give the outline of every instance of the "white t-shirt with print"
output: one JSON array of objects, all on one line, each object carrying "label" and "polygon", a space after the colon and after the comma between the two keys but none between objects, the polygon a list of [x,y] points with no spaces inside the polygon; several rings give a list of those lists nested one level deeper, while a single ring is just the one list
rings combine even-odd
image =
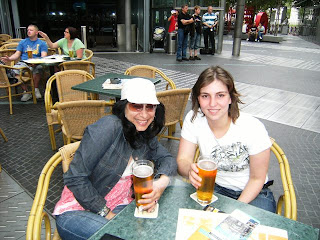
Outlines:
[{"label": "white t-shirt with print", "polygon": [[[223,187],[237,191],[242,191],[245,187],[249,179],[250,170],[249,167],[249,155],[255,155],[271,147],[271,142],[267,132],[262,122],[250,115],[241,112],[239,117],[233,125],[232,121],[227,132],[223,137],[216,139],[208,124],[206,117],[201,113],[199,112],[193,122],[190,121],[193,115],[193,109],[186,116],[181,134],[184,139],[195,144],[198,144],[202,155],[210,155],[218,160],[218,171],[216,179],[217,184]],[[267,175],[265,182],[269,181]]]}]

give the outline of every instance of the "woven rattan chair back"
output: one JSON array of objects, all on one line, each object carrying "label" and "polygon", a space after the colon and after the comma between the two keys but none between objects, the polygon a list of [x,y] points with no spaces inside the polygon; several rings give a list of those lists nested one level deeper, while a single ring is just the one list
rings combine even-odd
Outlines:
[{"label": "woven rattan chair back", "polygon": [[6,42],[9,43],[18,42],[18,43],[22,40],[24,39],[18,38],[13,38],[11,39],[10,39]]},{"label": "woven rattan chair back", "polygon": [[83,61],[90,61],[91,63],[93,55],[93,51],[89,49],[84,49],[84,53],[86,56],[86,58],[84,59],[81,60]]},{"label": "woven rattan chair back", "polygon": [[61,119],[62,125],[62,129],[63,133],[66,138],[65,144],[69,144],[72,141],[81,140],[85,129],[88,125],[92,124],[101,118],[106,115],[105,110],[108,103],[102,100],[87,100],[83,101],[79,101],[67,102],[57,104],[58,112]]},{"label": "woven rattan chair back", "polygon": [[0,47],[0,50],[5,49],[16,49],[19,43],[17,42],[12,42],[14,43],[9,43],[5,44]]},{"label": "woven rattan chair back", "polygon": [[0,34],[0,44],[4,42],[6,42],[13,37],[9,36],[11,35],[5,34]]},{"label": "woven rattan chair back", "polygon": [[[274,154],[278,161],[279,165],[283,189],[283,194],[278,198],[276,214],[281,215],[283,209],[283,216],[290,219],[295,220],[297,219],[297,209],[296,196],[292,180],[290,168],[288,160],[285,154],[281,148],[272,137],[270,139],[272,143],[271,150]],[[200,152],[198,146],[194,158],[194,162],[197,162]]]},{"label": "woven rattan chair back", "polygon": [[[62,163],[63,171],[66,172],[73,158],[75,152],[78,148],[81,142],[78,142],[66,145],[59,149],[59,152],[55,153],[49,160],[44,167],[39,178],[36,192],[35,196],[29,216],[28,221],[27,228],[26,239],[30,240],[33,239],[41,239],[41,224],[43,220],[45,224],[45,233],[46,239],[50,239],[51,235],[51,226],[49,217],[47,213],[43,210],[46,205],[45,205],[51,177],[54,171],[60,163]],[[60,238],[56,230],[52,239],[60,239]]]},{"label": "woven rattan chair back", "polygon": [[[10,115],[11,114],[13,114],[12,97],[15,96],[19,96],[23,94],[24,94],[24,92],[17,93],[19,92],[12,93],[12,88],[14,88],[18,86],[23,84],[27,84],[30,85],[31,90],[30,90],[25,93],[28,93],[32,94],[33,98],[33,103],[35,104],[37,103],[34,90],[34,84],[31,71],[29,68],[23,68],[22,69],[20,75],[17,75],[16,78],[18,81],[15,83],[10,83],[10,82],[6,73],[6,69],[21,69],[21,68],[15,68],[10,66],[4,65],[0,65],[0,89],[4,89],[6,90],[6,94],[0,96],[0,99],[4,98],[8,98],[9,102]],[[27,74],[22,74],[23,70],[27,72]]]},{"label": "woven rattan chair back", "polygon": [[175,83],[160,70],[152,66],[144,65],[137,65],[129,68],[125,71],[125,75],[137,76],[142,77],[151,78],[155,79],[159,77],[167,81],[166,89],[169,89],[169,85],[171,89],[176,89],[176,87]]},{"label": "woven rattan chair back", "polygon": [[70,70],[74,69],[81,70],[85,71],[89,73],[95,77],[95,65],[93,62],[85,61],[68,61],[61,63],[59,66],[61,70],[62,71],[66,70]]},{"label": "woven rattan chair back", "polygon": [[87,71],[77,70],[68,70],[64,71],[58,72],[54,75],[56,75],[56,81],[59,98],[59,102],[75,101],[82,100],[87,100],[88,98],[88,93],[83,91],[80,91],[72,90],[71,87],[81,83],[85,82],[89,79],[93,79],[93,76],[86,72]]},{"label": "woven rattan chair back", "polygon": [[49,56],[57,54],[57,50],[52,48],[48,48],[48,52],[47,55]]},{"label": "woven rattan chair back", "polygon": [[[0,51],[0,57],[4,57],[7,56],[9,57],[15,53],[17,51],[14,49],[3,49],[1,50]],[[18,60],[10,61],[6,63],[5,64],[9,66],[14,66],[19,60],[20,62],[20,58],[16,59]]]},{"label": "woven rattan chair back", "polygon": [[[178,140],[180,139],[172,136],[172,132],[170,131],[170,127],[174,127],[176,123],[180,123],[180,126],[182,129],[184,112],[187,104],[191,89],[171,89],[173,90],[168,90],[160,92],[157,93],[157,97],[160,102],[165,105],[165,127],[161,132],[159,135],[159,139],[164,138],[162,137]],[[168,128],[168,135],[164,135],[164,133]]]}]

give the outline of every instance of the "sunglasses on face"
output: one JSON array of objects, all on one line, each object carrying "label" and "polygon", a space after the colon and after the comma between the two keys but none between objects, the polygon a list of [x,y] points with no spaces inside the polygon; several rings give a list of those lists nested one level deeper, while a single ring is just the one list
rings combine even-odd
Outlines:
[{"label": "sunglasses on face", "polygon": [[134,112],[141,112],[145,106],[145,110],[148,112],[152,112],[156,110],[157,105],[149,104],[140,104],[132,103],[128,103],[129,109],[130,110]]}]

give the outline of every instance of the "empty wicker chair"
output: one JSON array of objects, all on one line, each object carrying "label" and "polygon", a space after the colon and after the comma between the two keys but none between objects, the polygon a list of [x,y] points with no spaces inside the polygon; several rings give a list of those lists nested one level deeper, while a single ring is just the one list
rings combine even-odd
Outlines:
[{"label": "empty wicker chair", "polygon": [[8,40],[7,43],[9,43],[18,42],[18,43],[22,40],[24,39],[18,38],[12,38]]},{"label": "empty wicker chair", "polygon": [[[8,98],[9,102],[10,114],[13,114],[12,100],[12,96],[19,96],[24,94],[24,92],[18,93],[17,92],[13,94],[12,92],[12,88],[24,84],[28,84],[29,86],[30,84],[29,89],[31,88],[31,90],[26,92],[27,93],[31,93],[33,97],[33,103],[36,104],[37,102],[34,89],[34,84],[33,77],[32,73],[30,69],[26,67],[20,68],[16,68],[4,65],[0,65],[0,89],[5,89],[7,94],[3,96],[0,96],[0,100],[2,98]],[[6,73],[6,69],[17,69],[21,70],[20,75],[16,76],[18,82],[14,83],[10,83],[10,82]],[[23,71],[27,72],[29,74],[23,74]]]},{"label": "empty wicker chair", "polygon": [[127,75],[137,76],[142,77],[151,78],[155,79],[157,74],[161,77],[168,82],[166,86],[166,91],[169,87],[170,85],[171,89],[176,89],[176,87],[175,83],[160,70],[152,66],[144,65],[135,65],[137,66],[133,66],[127,69],[124,74]]},{"label": "empty wicker chair", "polygon": [[[282,183],[284,193],[279,197],[277,204],[277,208],[276,212],[278,215],[282,215],[282,208],[283,210],[283,216],[290,219],[295,220],[297,219],[297,209],[296,196],[292,180],[290,168],[288,160],[285,154],[281,148],[276,142],[273,138],[270,138],[272,143],[271,150],[274,154],[277,159],[279,164],[280,172]],[[197,147],[196,153],[194,158],[194,162],[196,162],[200,154],[199,148]]]},{"label": "empty wicker chair", "polygon": [[92,51],[88,49],[84,49],[84,53],[86,56],[86,58],[81,60],[84,61],[90,61],[91,63],[93,55],[93,51]]},{"label": "empty wicker chair", "polygon": [[93,62],[85,61],[68,61],[61,63],[59,66],[61,70],[61,71],[66,70],[76,69],[85,71],[89,73],[95,77],[95,65]]},{"label": "empty wicker chair", "polygon": [[[178,140],[180,140],[180,138],[174,137],[172,135],[172,130],[176,123],[180,123],[182,129],[184,112],[187,104],[191,89],[171,89],[173,90],[168,90],[160,92],[157,93],[157,97],[160,103],[161,102],[165,107],[165,124],[164,128],[159,135],[158,139],[164,138],[168,138]],[[164,133],[168,128],[168,135],[164,135]]]},{"label": "empty wicker chair", "polygon": [[5,49],[16,49],[19,44],[18,42],[11,42],[13,43],[8,43],[1,46],[0,49],[0,50]]},{"label": "empty wicker chair", "polygon": [[[62,164],[63,173],[67,171],[72,160],[75,152],[78,148],[81,142],[77,142],[64,146],[58,150],[60,152],[55,153],[49,160],[44,167],[39,178],[36,192],[28,220],[27,228],[26,239],[30,240],[32,239],[36,240],[41,239],[41,225],[43,220],[45,223],[45,233],[46,239],[51,239],[51,229],[50,220],[48,214],[43,210],[45,206],[48,191],[51,177],[54,171],[61,162]],[[54,233],[53,239],[60,239],[59,235],[56,230]]]},{"label": "empty wicker chair", "polygon": [[60,125],[58,118],[57,110],[55,110],[55,106],[53,106],[52,96],[51,94],[52,84],[56,81],[57,88],[58,92],[59,101],[60,103],[69,101],[88,100],[88,93],[80,91],[72,90],[71,87],[78,84],[82,83],[88,80],[92,80],[94,77],[90,74],[85,71],[77,70],[68,70],[62,71],[57,73],[48,79],[45,92],[45,104],[46,114],[52,150],[56,150],[55,132],[60,130],[54,130],[54,125]]},{"label": "empty wicker chair", "polygon": [[13,37],[9,36],[11,35],[5,34],[0,34],[0,44],[4,42],[6,42]]},{"label": "empty wicker chair", "polygon": [[48,52],[47,55],[49,56],[57,54],[57,53],[56,49],[50,48],[48,48]]},{"label": "empty wicker chair", "polygon": [[[85,100],[83,101],[76,101],[60,103],[57,104],[58,113],[61,120],[62,126],[62,131],[64,135],[65,144],[69,144],[72,141],[77,141],[81,140],[85,129],[88,125],[92,124],[107,114],[105,111],[107,106],[112,107],[114,105],[102,100]],[[108,114],[112,113],[108,110]]]}]

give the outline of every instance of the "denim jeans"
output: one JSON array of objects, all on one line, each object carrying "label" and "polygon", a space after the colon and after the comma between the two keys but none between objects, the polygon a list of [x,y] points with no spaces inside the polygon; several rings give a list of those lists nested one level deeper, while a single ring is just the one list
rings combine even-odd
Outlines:
[{"label": "denim jeans", "polygon": [[[249,204],[268,211],[275,213],[276,209],[276,202],[275,202],[273,194],[271,190],[267,188],[263,188],[257,197],[252,201]],[[214,190],[215,192],[223,195],[237,200],[239,197],[241,195],[242,191],[236,191],[222,187],[216,184]]]},{"label": "denim jeans", "polygon": [[178,45],[176,58],[179,59],[186,58],[186,54],[188,42],[188,35],[185,35],[184,33],[184,29],[180,29],[182,28],[178,29]]},{"label": "denim jeans", "polygon": [[[56,223],[57,229],[59,234],[62,239],[73,240],[82,240],[88,239],[109,221],[107,219],[96,214],[88,211],[69,211],[56,216]],[[127,205],[118,205],[112,212],[116,214],[120,212]]]},{"label": "denim jeans", "polygon": [[195,34],[192,38],[190,35],[190,41],[189,48],[192,49],[197,50],[199,48],[200,42],[200,38],[201,34],[197,33],[196,31]]},{"label": "denim jeans", "polygon": [[262,32],[258,32],[258,40],[260,40],[260,36],[262,39],[264,34]]}]

